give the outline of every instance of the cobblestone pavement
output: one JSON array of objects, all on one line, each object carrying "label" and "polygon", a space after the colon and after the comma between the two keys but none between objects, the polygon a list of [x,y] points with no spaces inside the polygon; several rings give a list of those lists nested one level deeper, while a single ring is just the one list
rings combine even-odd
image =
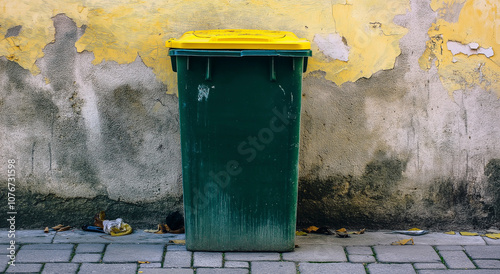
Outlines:
[{"label": "cobblestone pavement", "polygon": [[[276,274],[299,273],[303,274],[340,273],[344,274],[413,273],[429,274],[450,273],[492,273],[500,273],[500,241],[478,236],[449,235],[437,232],[413,237],[415,245],[395,246],[390,243],[411,237],[387,232],[370,232],[345,238],[323,235],[298,236],[296,240],[297,247],[294,252],[195,252],[187,251],[185,246],[169,243],[170,240],[183,239],[185,235],[161,234],[151,234],[139,231],[130,235],[118,237],[78,230],[46,234],[41,231],[15,231],[15,245],[11,247],[7,231],[0,231],[0,272],[13,273],[156,273],[202,274],[219,273],[225,274],[254,273],[269,273]],[[15,250],[15,265],[9,265],[11,250]]]}]

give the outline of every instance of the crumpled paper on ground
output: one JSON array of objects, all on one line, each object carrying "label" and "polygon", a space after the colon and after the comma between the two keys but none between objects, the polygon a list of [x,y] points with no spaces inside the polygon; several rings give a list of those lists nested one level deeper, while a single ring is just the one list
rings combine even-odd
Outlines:
[{"label": "crumpled paper on ground", "polygon": [[132,229],[130,225],[126,223],[125,224],[121,218],[117,218],[116,220],[103,220],[103,228],[104,232],[111,235],[112,236],[119,236],[126,235],[132,233]]}]

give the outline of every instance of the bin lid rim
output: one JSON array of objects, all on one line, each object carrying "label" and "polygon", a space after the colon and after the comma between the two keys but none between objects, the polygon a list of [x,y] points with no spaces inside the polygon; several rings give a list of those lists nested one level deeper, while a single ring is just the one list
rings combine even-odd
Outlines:
[{"label": "bin lid rim", "polygon": [[169,39],[166,43],[166,47],[184,49],[250,49],[273,50],[301,50],[310,49],[311,46],[309,40],[298,38],[294,33],[287,31],[259,30],[245,29],[221,29],[219,30],[203,30],[189,31],[185,33],[178,39]]},{"label": "bin lid rim", "polygon": [[170,49],[168,55],[171,56],[193,56],[216,57],[239,57],[262,56],[271,56],[294,57],[308,57],[312,56],[312,50],[220,50],[188,49]]}]

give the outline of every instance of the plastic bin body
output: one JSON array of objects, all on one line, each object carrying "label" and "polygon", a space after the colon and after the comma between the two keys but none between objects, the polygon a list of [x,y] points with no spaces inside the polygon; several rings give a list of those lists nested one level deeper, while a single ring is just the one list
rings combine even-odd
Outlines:
[{"label": "plastic bin body", "polygon": [[272,50],[267,51],[251,50],[192,50],[171,49],[170,53],[174,68],[178,76],[183,182],[186,237],[187,250],[220,251],[290,251],[294,249],[296,217],[299,141],[302,73],[305,67],[305,60],[310,52],[306,51],[293,52]]}]

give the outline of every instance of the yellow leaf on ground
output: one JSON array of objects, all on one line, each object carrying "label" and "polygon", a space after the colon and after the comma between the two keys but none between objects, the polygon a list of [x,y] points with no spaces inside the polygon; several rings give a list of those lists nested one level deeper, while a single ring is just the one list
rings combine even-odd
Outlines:
[{"label": "yellow leaf on ground", "polygon": [[444,234],[453,235],[457,234],[453,231],[447,231],[449,232],[444,232]]},{"label": "yellow leaf on ground", "polygon": [[305,232],[310,233],[318,230],[319,228],[315,226],[311,226],[305,229],[302,230]]},{"label": "yellow leaf on ground", "polygon": [[343,233],[347,232],[348,231],[344,228],[342,228],[337,230],[336,231],[336,232]]},{"label": "yellow leaf on ground", "polygon": [[500,239],[500,233],[491,233],[483,235],[485,236],[492,239]]},{"label": "yellow leaf on ground", "polygon": [[151,262],[147,261],[138,261],[139,264],[148,264]]},{"label": "yellow leaf on ground", "polygon": [[422,229],[417,228],[410,228],[412,229],[408,229],[408,231],[418,231]]},{"label": "yellow leaf on ground", "polygon": [[296,236],[306,236],[309,235],[305,232],[301,231],[296,231]]},{"label": "yellow leaf on ground", "polygon": [[460,232],[460,235],[465,236],[477,236],[480,234],[473,232]]},{"label": "yellow leaf on ground", "polygon": [[414,241],[411,237],[410,239],[405,239],[398,241],[392,243],[392,245],[406,245],[411,242],[412,245],[414,245]]}]

